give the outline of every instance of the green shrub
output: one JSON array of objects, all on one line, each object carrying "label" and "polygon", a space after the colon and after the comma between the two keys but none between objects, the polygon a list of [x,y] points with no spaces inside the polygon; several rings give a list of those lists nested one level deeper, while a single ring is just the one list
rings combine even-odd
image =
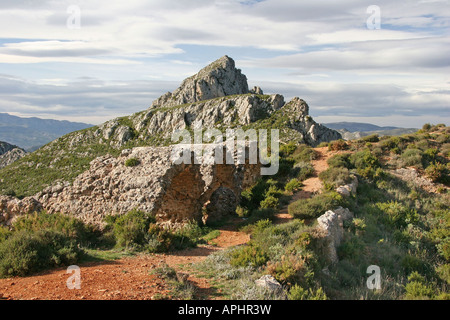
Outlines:
[{"label": "green shrub", "polygon": [[301,282],[305,282],[304,277],[308,270],[305,261],[304,257],[297,255],[290,254],[292,255],[283,255],[280,261],[270,261],[267,265],[267,271],[278,281],[282,283],[289,284]]},{"label": "green shrub", "polygon": [[128,167],[134,167],[139,165],[140,163],[140,161],[138,159],[134,158],[130,158],[125,161],[125,166]]},{"label": "green shrub", "polygon": [[262,202],[261,200],[260,207],[263,209],[271,208],[275,209],[278,208],[279,204],[279,199],[274,196],[270,195],[269,194]]},{"label": "green shrub", "polygon": [[97,236],[97,231],[91,226],[87,225],[79,219],[66,215],[60,213],[50,214],[44,211],[20,217],[14,222],[13,227],[14,231],[17,232],[24,231],[32,233],[42,230],[51,230],[62,233],[68,237],[75,240],[79,243],[85,245],[95,241]]},{"label": "green shrub", "polygon": [[288,192],[293,192],[298,190],[302,187],[302,183],[297,179],[292,179],[286,184],[285,189]]},{"label": "green shrub", "polygon": [[230,264],[235,267],[249,267],[247,266],[255,267],[259,267],[263,265],[268,261],[268,257],[266,253],[258,246],[251,243],[250,244],[239,248],[234,251],[231,256]]},{"label": "green shrub", "polygon": [[241,206],[237,206],[236,211],[236,213],[239,217],[244,218],[249,216],[250,212],[248,209]]},{"label": "green shrub", "polygon": [[294,284],[290,289],[288,295],[288,299],[291,300],[327,300],[327,297],[322,288],[315,290],[311,288],[307,289],[302,288],[302,287],[297,284]]},{"label": "green shrub", "polygon": [[291,159],[280,158],[279,163],[278,171],[276,175],[274,176],[277,178],[289,176],[291,174],[293,166],[294,166],[294,161]]},{"label": "green shrub", "polygon": [[333,156],[327,160],[327,164],[331,167],[338,168],[344,168],[351,169],[352,167],[351,163],[350,162],[350,157],[351,153],[341,153],[343,154],[338,154]]},{"label": "green shrub", "polygon": [[434,290],[431,286],[427,286],[426,283],[425,278],[417,272],[413,272],[408,278],[408,282],[406,286],[405,285],[406,293],[405,298],[408,300],[422,300],[429,299],[433,298],[434,294]]},{"label": "green shrub", "polygon": [[284,144],[280,145],[280,149],[279,149],[281,157],[286,157],[292,155],[297,148],[297,145],[293,142],[289,142],[288,144]]},{"label": "green shrub", "polygon": [[436,138],[436,142],[440,143],[441,144],[445,144],[450,142],[450,135],[446,134],[442,134],[440,135]]},{"label": "green shrub", "polygon": [[333,191],[334,192],[326,192],[309,199],[302,199],[297,201],[293,203],[288,206],[288,210],[289,214],[298,219],[313,219],[318,217],[328,211],[340,206],[345,206],[345,200],[342,196],[337,193]]},{"label": "green shrub", "polygon": [[139,247],[144,245],[148,242],[148,238],[149,234],[148,231],[151,223],[155,222],[154,218],[148,215],[141,211],[136,210],[132,210],[126,214],[116,217],[113,222],[113,233],[116,240],[116,245],[119,247],[123,247],[127,248],[132,247]]},{"label": "green shrub", "polygon": [[378,134],[373,134],[362,138],[363,141],[368,142],[375,143],[380,141],[379,136]]},{"label": "green shrub", "polygon": [[441,239],[441,242],[436,246],[438,250],[438,253],[448,262],[450,262],[450,237],[448,237],[444,239]]},{"label": "green shrub", "polygon": [[352,261],[352,259],[357,259],[361,256],[363,252],[365,247],[363,242],[356,236],[349,237],[351,238],[345,240],[338,248],[337,253],[340,260],[347,260]]},{"label": "green shrub", "polygon": [[318,153],[312,148],[306,145],[300,145],[296,149],[291,156],[295,164],[298,163],[303,162],[307,162],[307,163],[313,160],[317,159]]},{"label": "green shrub", "polygon": [[422,130],[427,131],[429,131],[432,127],[433,126],[429,123],[427,123],[423,125]]},{"label": "green shrub", "polygon": [[441,163],[434,163],[430,165],[425,169],[425,171],[426,175],[434,182],[440,182],[445,184],[449,184],[450,180],[447,166]]},{"label": "green shrub", "polygon": [[265,200],[265,195],[270,186],[265,180],[259,179],[255,185],[250,188],[244,190],[241,194],[241,206],[251,211],[255,210],[259,208],[261,201]]},{"label": "green shrub", "polygon": [[284,195],[283,191],[279,189],[274,185],[273,185],[268,188],[268,190],[264,193],[265,198],[270,197],[274,197],[278,199],[282,197]]},{"label": "green shrub", "polygon": [[57,266],[68,265],[74,264],[81,258],[83,251],[77,247],[76,242],[62,233],[50,230],[44,230],[33,232],[29,232],[24,231],[15,232],[0,244],[0,277],[25,276],[33,273],[42,270]]},{"label": "green shrub", "polygon": [[301,162],[303,161],[296,163],[294,166],[294,175],[301,181],[303,181],[314,175],[315,171],[315,170],[312,164],[307,162]]},{"label": "green shrub", "polygon": [[319,178],[323,181],[325,185],[330,185],[334,187],[334,188],[350,183],[352,179],[349,170],[346,168],[344,168],[331,167],[324,171],[319,174]]},{"label": "green shrub", "polygon": [[366,178],[373,179],[374,175],[375,175],[376,169],[380,167],[380,164],[377,157],[372,154],[370,150],[367,149],[362,151],[354,153],[350,157],[350,161],[353,167],[357,169],[358,174]]},{"label": "green shrub", "polygon": [[1,226],[0,227],[0,243],[4,241],[10,236],[12,235],[12,233],[8,228]]},{"label": "green shrub", "polygon": [[417,149],[407,149],[402,153],[401,158],[405,166],[410,166],[421,167],[422,165],[422,159],[423,153],[421,150]]},{"label": "green shrub", "polygon": [[385,214],[385,219],[384,219],[387,224],[397,228],[405,227],[408,223],[416,224],[420,219],[416,209],[408,207],[396,201],[391,201],[383,203],[377,203],[376,206],[378,208]]}]

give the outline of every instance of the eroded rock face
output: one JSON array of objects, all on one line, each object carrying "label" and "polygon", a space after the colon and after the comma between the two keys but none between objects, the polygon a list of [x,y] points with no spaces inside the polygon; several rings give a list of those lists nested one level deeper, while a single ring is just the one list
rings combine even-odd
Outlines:
[{"label": "eroded rock face", "polygon": [[300,136],[299,140],[303,139],[303,142],[314,147],[318,145],[322,142],[326,142],[341,139],[341,134],[322,125],[315,122],[309,114],[309,106],[305,101],[295,96],[283,109],[283,113],[289,118],[289,127],[294,130],[297,131]]},{"label": "eroded rock face", "polygon": [[33,197],[28,197],[21,200],[10,196],[0,196],[0,225],[10,225],[14,219],[23,215],[32,213],[37,212],[42,210],[42,204]]},{"label": "eroded rock face", "polygon": [[280,95],[275,94],[264,98],[257,95],[244,95],[233,97],[227,97],[195,103],[182,107],[169,110],[151,110],[137,123],[137,127],[141,129],[145,127],[147,128],[146,132],[142,132],[142,136],[160,134],[165,138],[170,138],[173,132],[189,128],[215,128],[219,126],[227,126],[235,124],[246,125],[268,116],[280,108],[284,105],[284,98]]},{"label": "eroded rock face", "polygon": [[328,245],[327,250],[327,255],[332,263],[338,263],[337,248],[343,240],[344,234],[344,230],[343,223],[353,218],[353,213],[348,209],[340,207],[336,209],[328,211],[317,219],[318,223],[318,227],[325,232],[325,237],[327,240]]},{"label": "eroded rock face", "polygon": [[180,87],[172,93],[169,92],[153,102],[151,108],[168,107],[191,103],[220,97],[234,95],[249,93],[248,85],[246,76],[241,73],[241,70],[235,68],[235,61],[226,55],[218,60],[209,65],[193,76],[184,80]]},{"label": "eroded rock face", "polygon": [[25,156],[27,153],[26,151],[18,147],[5,142],[0,142],[0,169],[4,167],[9,165]]},{"label": "eroded rock face", "polygon": [[[48,188],[34,197],[21,200],[10,197],[0,197],[0,210],[3,224],[9,223],[16,216],[44,209],[51,213],[61,212],[70,214],[81,219],[87,223],[103,226],[105,216],[124,214],[134,209],[154,214],[160,224],[173,227],[192,220],[210,222],[234,213],[243,189],[256,181],[260,175],[260,164],[234,164],[174,164],[174,147],[141,147],[130,150],[124,150],[118,158],[107,156],[100,157],[92,161],[89,170],[78,176],[72,185],[60,184]],[[214,157],[216,145],[205,145],[205,154]],[[124,165],[131,158],[139,160],[139,164],[133,167]],[[207,214],[203,216],[203,207],[208,207]]]}]

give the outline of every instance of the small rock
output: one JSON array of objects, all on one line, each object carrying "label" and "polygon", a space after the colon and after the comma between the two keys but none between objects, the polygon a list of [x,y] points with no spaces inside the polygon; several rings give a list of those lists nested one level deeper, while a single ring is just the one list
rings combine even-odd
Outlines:
[{"label": "small rock", "polygon": [[273,291],[280,290],[282,289],[282,287],[280,283],[272,276],[268,275],[264,275],[264,276],[257,280],[255,282],[256,285],[262,287],[266,288]]}]

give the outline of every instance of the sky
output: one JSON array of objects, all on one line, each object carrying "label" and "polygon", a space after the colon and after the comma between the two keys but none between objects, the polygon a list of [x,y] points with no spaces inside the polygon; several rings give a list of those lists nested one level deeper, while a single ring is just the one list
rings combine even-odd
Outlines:
[{"label": "sky", "polygon": [[123,0],[0,0],[0,111],[23,117],[37,117],[99,124],[116,117],[128,115],[147,109],[155,99],[168,91],[174,91],[185,78],[194,74],[211,62],[225,55],[231,56],[248,79],[249,87],[260,86],[266,94],[281,93],[287,101],[294,97],[300,97],[306,101],[315,120],[322,123],[342,121],[369,122],[377,125],[420,128],[425,123],[450,125],[450,0],[393,1],[335,0],[298,1],[288,0]]}]

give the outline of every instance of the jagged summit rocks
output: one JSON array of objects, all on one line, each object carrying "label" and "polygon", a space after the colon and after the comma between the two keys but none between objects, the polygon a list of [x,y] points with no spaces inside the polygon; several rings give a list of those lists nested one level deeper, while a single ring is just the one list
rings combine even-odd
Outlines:
[{"label": "jagged summit rocks", "polygon": [[201,70],[195,75],[184,80],[179,88],[172,93],[168,92],[153,102],[151,108],[168,107],[201,101],[216,98],[233,95],[245,94],[249,93],[249,90],[246,76],[241,73],[241,70],[235,67],[235,61],[226,55],[212,63]]}]

